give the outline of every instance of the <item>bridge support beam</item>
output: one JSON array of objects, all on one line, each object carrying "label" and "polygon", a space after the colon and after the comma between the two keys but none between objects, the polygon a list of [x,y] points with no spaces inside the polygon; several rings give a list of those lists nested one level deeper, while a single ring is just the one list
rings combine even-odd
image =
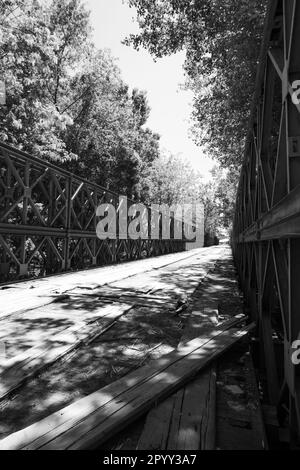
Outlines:
[{"label": "bridge support beam", "polygon": [[235,258],[245,295],[254,317],[258,319],[259,329],[268,384],[269,399],[271,403],[277,404],[282,424],[288,421],[291,434],[291,442],[300,441],[300,366],[292,362],[293,343],[300,339],[300,153],[300,105],[295,98],[295,81],[300,80],[300,2],[296,0],[271,0],[269,5],[255,97],[238,192],[234,225],[233,245]]}]

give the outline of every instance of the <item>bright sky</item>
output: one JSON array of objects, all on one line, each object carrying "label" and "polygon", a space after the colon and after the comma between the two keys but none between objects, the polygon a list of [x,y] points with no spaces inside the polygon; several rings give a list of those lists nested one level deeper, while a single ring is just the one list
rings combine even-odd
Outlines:
[{"label": "bright sky", "polygon": [[180,84],[184,83],[184,75],[182,67],[184,59],[184,52],[161,59],[155,62],[146,50],[136,51],[131,47],[122,45],[121,42],[128,34],[138,32],[138,26],[135,20],[135,11],[121,0],[86,0],[87,7],[91,12],[91,19],[94,30],[94,43],[99,48],[109,48],[117,59],[124,80],[131,88],[135,87],[147,91],[148,99],[151,110],[151,114],[147,126],[161,135],[161,147],[173,153],[181,153],[184,160],[190,161],[193,167],[201,173],[206,179],[210,176],[209,171],[215,163],[204,156],[200,148],[194,144],[188,136],[192,97],[191,93],[180,89]]}]

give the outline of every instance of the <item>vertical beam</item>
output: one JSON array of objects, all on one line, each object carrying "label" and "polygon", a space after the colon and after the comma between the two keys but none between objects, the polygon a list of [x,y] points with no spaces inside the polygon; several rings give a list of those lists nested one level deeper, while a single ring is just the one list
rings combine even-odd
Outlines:
[{"label": "vertical beam", "polygon": [[272,258],[270,254],[270,249],[269,245],[267,250],[263,242],[259,242],[259,306],[261,330],[261,343],[263,347],[266,372],[268,380],[268,385],[269,399],[271,404],[277,404],[279,396],[279,385],[277,368],[273,340],[273,332],[271,319],[273,312],[274,284],[275,276],[274,266]]},{"label": "vertical beam", "polygon": [[[24,174],[24,184],[25,186],[23,192],[23,200],[22,217],[22,221],[23,225],[27,225],[28,213],[28,201],[30,189],[30,165],[28,161],[25,163]],[[20,249],[20,269],[19,274],[23,276],[29,274],[28,270],[28,266],[26,262],[26,242],[27,236],[25,234],[21,236]]]}]

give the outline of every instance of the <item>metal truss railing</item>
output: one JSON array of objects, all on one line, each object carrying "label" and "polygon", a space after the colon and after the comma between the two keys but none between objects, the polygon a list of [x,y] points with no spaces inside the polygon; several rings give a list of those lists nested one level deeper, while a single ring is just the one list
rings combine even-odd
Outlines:
[{"label": "metal truss railing", "polygon": [[300,0],[273,0],[269,3],[267,18],[258,74],[256,92],[237,198],[233,235],[233,250],[243,289],[253,315],[257,320],[260,339],[268,385],[269,401],[277,407],[281,424],[289,424],[291,442],[300,436],[300,367],[295,360],[295,342],[300,336],[300,106],[295,98],[295,81],[300,80]]},{"label": "metal truss railing", "polygon": [[[29,277],[36,277],[74,269],[80,269],[182,251],[185,249],[185,241],[173,238],[171,229],[171,238],[167,240],[163,239],[160,227],[159,239],[141,238],[137,240],[125,239],[110,239],[100,240],[96,234],[97,219],[96,210],[100,204],[111,204],[118,209],[119,195],[87,181],[81,179],[53,165],[4,144],[0,144],[0,282]],[[150,215],[151,208],[146,208]]]}]

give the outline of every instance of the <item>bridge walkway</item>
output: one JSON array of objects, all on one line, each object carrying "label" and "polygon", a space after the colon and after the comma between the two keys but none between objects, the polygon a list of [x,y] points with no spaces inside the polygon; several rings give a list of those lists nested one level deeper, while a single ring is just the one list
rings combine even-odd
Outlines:
[{"label": "bridge walkway", "polygon": [[[168,357],[181,346],[195,338],[199,338],[241,314],[243,306],[232,264],[230,247],[218,246],[107,267],[8,285],[1,293],[3,309],[0,321],[2,342],[0,403],[1,409],[0,448],[13,448],[23,432],[34,440],[40,432],[40,423],[69,406],[75,406],[79,399],[87,399],[99,390],[112,386],[132,374],[138,373],[148,364]],[[245,390],[249,381],[249,367],[230,374],[217,366],[215,378],[209,373],[210,381],[215,384],[217,400],[212,399],[212,418],[213,438],[204,438],[208,445],[226,447],[227,432],[223,432],[225,424],[241,435],[241,429],[248,434],[241,445],[247,448],[262,448],[265,444],[256,393]],[[138,423],[134,418],[135,429],[130,431],[130,437],[118,438],[119,426],[114,431],[114,442],[98,445],[121,446],[125,449],[129,439],[132,445],[141,448],[143,431],[145,436],[151,413],[146,411],[142,415],[143,424],[140,435],[137,436]],[[192,423],[181,421],[181,432],[176,434],[177,446],[182,446],[182,426],[189,427]],[[246,339],[240,357],[247,361],[248,343]],[[179,392],[189,396],[189,386],[179,387]],[[195,447],[198,433],[195,437],[187,440]],[[240,374],[245,374],[246,379],[236,383]],[[195,408],[204,401],[194,399]],[[205,416],[206,408],[197,414]],[[195,393],[199,388],[192,387]],[[148,443],[150,449],[154,444]]]}]

